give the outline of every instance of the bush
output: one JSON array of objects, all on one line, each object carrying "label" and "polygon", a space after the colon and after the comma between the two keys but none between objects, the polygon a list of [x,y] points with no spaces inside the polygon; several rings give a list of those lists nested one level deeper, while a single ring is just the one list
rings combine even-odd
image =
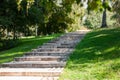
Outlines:
[{"label": "bush", "polygon": [[101,25],[101,13],[99,12],[94,12],[94,11],[90,13],[87,17],[87,18],[83,24],[85,26],[90,29],[95,29],[100,27]]},{"label": "bush", "polygon": [[10,40],[0,40],[0,51],[6,50],[14,47],[18,45],[18,40],[12,40],[8,39]]}]

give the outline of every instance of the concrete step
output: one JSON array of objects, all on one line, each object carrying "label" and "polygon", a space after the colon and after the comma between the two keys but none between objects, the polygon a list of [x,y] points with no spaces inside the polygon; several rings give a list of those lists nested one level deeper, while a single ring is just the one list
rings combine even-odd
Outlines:
[{"label": "concrete step", "polygon": [[77,45],[75,43],[71,44],[67,43],[61,43],[61,46],[70,47]]},{"label": "concrete step", "polygon": [[64,37],[63,39],[62,37],[58,40],[60,41],[56,41],[52,40],[54,41],[50,41],[46,44],[58,45],[60,45],[61,42],[74,42],[74,43],[79,41],[80,39],[81,38],[83,37],[72,38],[68,37],[69,38]]},{"label": "concrete step", "polygon": [[0,66],[4,67],[15,68],[61,68],[65,66],[66,62],[62,62],[50,61],[24,61],[22,62],[13,62],[5,63]]},{"label": "concrete step", "polygon": [[55,46],[53,45],[58,46],[62,44],[57,43],[45,43],[42,45],[46,45],[51,46],[49,45]]},{"label": "concrete step", "polygon": [[59,39],[55,39],[48,41],[48,43],[55,43],[59,41]]},{"label": "concrete step", "polygon": [[57,48],[73,48],[71,49],[75,48],[75,46],[67,45],[60,45],[62,46],[57,46]]},{"label": "concrete step", "polygon": [[67,56],[71,53],[69,52],[61,53],[57,52],[29,52],[24,54],[26,55],[24,56]]},{"label": "concrete step", "polygon": [[68,35],[61,36],[60,39],[63,38],[63,39],[72,38],[79,38],[84,36],[85,35],[75,34],[66,34]]},{"label": "concrete step", "polygon": [[[69,52],[69,51],[65,51],[64,49],[63,51],[39,51],[39,52],[37,51],[30,52],[30,53],[37,53],[40,54],[40,53],[65,53],[65,52]],[[28,53],[29,53],[29,52]]]},{"label": "concrete step", "polygon": [[[3,76],[25,76],[30,77],[28,76],[41,77],[56,77],[60,76],[60,75],[63,70],[63,68],[0,68],[0,77]],[[14,78],[13,80],[15,80]]]},{"label": "concrete step", "polygon": [[76,40],[81,38],[81,36],[69,36],[71,37],[67,36],[63,36],[63,38],[62,36],[60,40]]},{"label": "concrete step", "polygon": [[65,61],[66,59],[66,57],[62,56],[64,57],[58,56],[26,56],[22,57],[17,57],[13,60],[18,61]]},{"label": "concrete step", "polygon": [[0,80],[58,80],[60,78],[58,77],[35,77],[23,76],[5,76],[7,77],[2,76],[1,75]]},{"label": "concrete step", "polygon": [[57,45],[51,45],[47,46],[49,45],[46,45],[38,47],[41,48],[57,48]]},{"label": "concrete step", "polygon": [[[75,44],[76,43],[71,44],[63,43],[60,45],[44,45],[39,48],[60,48],[58,47],[67,48],[73,48]],[[66,46],[66,44],[67,44],[67,45]]]},{"label": "concrete step", "polygon": [[72,51],[70,49],[66,48],[62,49],[64,48],[40,48],[36,49],[32,49],[33,52],[37,52],[35,51],[40,52],[46,51],[45,52],[47,51],[52,52],[52,51],[61,52]]},{"label": "concrete step", "polygon": [[69,54],[73,52],[74,48],[77,44],[82,39],[86,32],[87,31],[76,31],[78,32],[74,32],[68,33],[50,41],[48,43],[44,43],[41,47],[40,45],[37,49],[34,49],[30,52],[24,53],[26,54],[22,57],[17,57],[14,62],[5,63],[0,66],[3,68],[0,68],[0,80],[32,80],[58,80],[58,78],[60,75],[63,69],[66,64],[66,59],[68,58]]},{"label": "concrete step", "polygon": [[62,43],[66,44],[70,44],[69,45],[75,44],[81,41],[79,40],[75,40],[77,41],[62,41],[59,43],[64,44]]}]

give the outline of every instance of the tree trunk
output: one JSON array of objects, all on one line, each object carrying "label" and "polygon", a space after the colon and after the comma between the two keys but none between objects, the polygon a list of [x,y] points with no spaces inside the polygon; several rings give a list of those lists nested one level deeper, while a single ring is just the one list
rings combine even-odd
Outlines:
[{"label": "tree trunk", "polygon": [[16,40],[17,39],[16,34],[16,29],[14,25],[13,28],[13,40]]},{"label": "tree trunk", "polygon": [[[107,26],[107,21],[106,17],[107,19],[106,9],[106,7],[103,12],[102,19],[102,23],[101,28],[106,28]],[[105,2],[105,0],[103,0],[103,5]]]},{"label": "tree trunk", "polygon": [[38,34],[38,25],[36,23],[35,28],[35,35],[37,38]]},{"label": "tree trunk", "polygon": [[102,23],[101,28],[103,28],[107,27],[107,23],[106,18],[107,17],[106,14],[106,10],[104,10],[103,13],[102,19]]}]

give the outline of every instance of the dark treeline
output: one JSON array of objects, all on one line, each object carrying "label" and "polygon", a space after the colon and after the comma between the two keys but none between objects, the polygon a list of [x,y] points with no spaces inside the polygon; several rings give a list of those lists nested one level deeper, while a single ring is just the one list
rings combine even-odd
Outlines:
[{"label": "dark treeline", "polygon": [[[9,45],[11,46],[16,43],[15,41],[20,37],[23,36],[32,36],[47,35],[55,33],[62,33],[68,30],[69,31],[75,30],[72,28],[73,29],[68,29],[72,27],[70,25],[75,22],[68,14],[70,14],[72,11],[72,5],[73,3],[77,4],[73,1],[63,0],[0,0],[0,46],[4,48],[4,46]],[[12,45],[11,44],[12,42]]]},{"label": "dark treeline", "polygon": [[0,3],[0,31],[2,35],[0,36],[7,36],[5,37],[13,36],[14,40],[15,39],[21,34],[25,36],[36,35],[44,35],[54,33],[60,32],[64,32],[67,27],[67,24],[70,23],[71,23],[71,19],[67,17],[67,10],[65,5],[63,4],[59,6],[56,5],[60,3],[53,0],[11,0],[1,0]]}]

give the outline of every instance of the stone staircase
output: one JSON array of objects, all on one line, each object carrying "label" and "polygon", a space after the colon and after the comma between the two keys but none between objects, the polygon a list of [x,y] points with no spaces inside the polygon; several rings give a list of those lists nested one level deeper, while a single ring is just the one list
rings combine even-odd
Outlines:
[{"label": "stone staircase", "polygon": [[52,40],[47,43],[45,43],[41,46],[40,46],[36,49],[31,50],[33,51],[27,52],[23,55],[25,56],[20,57],[16,57],[14,60],[14,61],[2,64],[1,63],[0,74],[0,80],[58,80],[58,79],[60,75],[63,70],[63,69],[66,64],[66,60],[68,59],[70,53],[72,53],[75,47],[78,43],[84,36],[88,31],[76,31],[78,32],[73,32],[65,34],[57,38]]}]

